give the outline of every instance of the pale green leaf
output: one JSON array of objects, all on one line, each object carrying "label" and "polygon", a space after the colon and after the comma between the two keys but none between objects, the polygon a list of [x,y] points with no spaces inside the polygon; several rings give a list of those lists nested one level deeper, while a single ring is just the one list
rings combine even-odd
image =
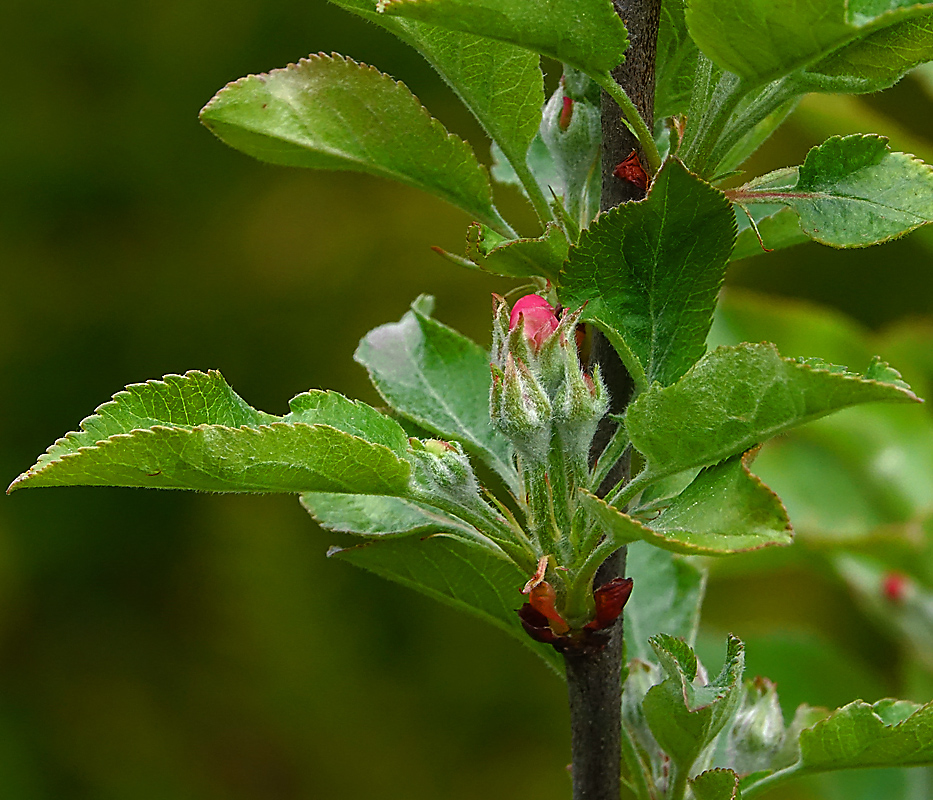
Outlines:
[{"label": "pale green leaf", "polygon": [[493,274],[519,278],[544,277],[556,283],[560,270],[568,255],[569,245],[566,235],[558,225],[552,222],[547,224],[544,234],[540,238],[522,239],[506,239],[497,235],[487,227],[474,223],[467,231],[467,257],[479,268]]},{"label": "pale green leaf", "polygon": [[368,369],[372,383],[392,408],[432,433],[462,442],[465,447],[476,452],[517,491],[518,481],[508,441],[493,429],[489,416],[489,394],[491,383],[488,352],[467,338],[436,321],[425,312],[426,304],[417,300],[400,321],[378,327],[364,337],[353,357]]},{"label": "pale green leaf", "polygon": [[719,676],[706,685],[698,686],[696,682],[698,667],[695,655],[684,642],[665,635],[660,635],[652,639],[652,645],[666,676],[665,680],[649,690],[642,704],[644,713],[655,739],[681,771],[689,772],[695,760],[737,712],[742,700],[742,688],[741,681],[744,669],[744,647],[739,639],[729,636],[725,664]]},{"label": "pale green leaf", "polygon": [[712,769],[704,772],[691,780],[691,786],[696,800],[741,800],[742,794],[739,785],[739,776],[730,769]]},{"label": "pale green leaf", "polygon": [[882,382],[852,373],[837,373],[813,368],[794,360],[782,358],[772,344],[745,344],[735,347],[721,347],[708,354],[674,385],[667,387],[655,386],[638,397],[627,409],[626,425],[633,445],[647,458],[649,474],[659,477],[683,471],[692,467],[714,464],[742,452],[787,430],[845,407],[873,401],[916,402],[918,398],[901,382]]},{"label": "pale green leaf", "polygon": [[879,243],[902,235],[933,220],[933,168],[910,155],[890,151],[885,137],[873,135],[852,135],[844,137],[833,137],[810,151],[802,167],[777,170],[729,193],[732,200],[741,203],[785,204],[798,213],[802,230],[812,239],[836,247],[858,247]]},{"label": "pale green leaf", "polygon": [[201,111],[201,121],[226,144],[264,161],[288,166],[359,171],[384,177],[433,193],[490,225],[508,230],[493,206],[488,176],[467,143],[448,132],[430,116],[406,87],[375,69],[339,56],[314,55],[286,68],[243,78],[224,87]]},{"label": "pale green leaf", "polygon": [[609,505],[592,495],[584,495],[584,505],[620,543],[636,539],[642,539],[658,547],[675,552],[699,555],[719,555],[753,550],[776,545],[786,545],[792,543],[792,531],[785,509],[776,495],[747,469],[747,456],[737,456],[703,470],[687,488],[664,508],[658,516],[644,522]]},{"label": "pale green leaf", "polygon": [[[745,79],[749,85],[759,85],[795,73],[819,85],[821,75],[836,79],[838,85],[850,85],[861,78],[870,91],[888,85],[921,59],[929,43],[912,28],[902,27],[913,21],[924,21],[933,11],[933,4],[919,4],[905,0],[760,0],[693,0],[688,4],[686,19],[691,35],[701,49],[713,62]],[[876,38],[886,31],[890,32],[888,37]],[[826,90],[839,91],[831,83]]]},{"label": "pale green leaf", "polygon": [[456,532],[467,531],[470,526],[460,520],[410,499],[381,495],[361,495],[341,493],[305,492],[300,497],[301,504],[323,528],[337,532],[344,532],[373,537],[387,537],[411,534],[422,536],[442,532]]},{"label": "pale green leaf", "polygon": [[663,118],[686,112],[689,104],[694,81],[698,51],[687,29],[685,18],[685,0],[665,0],[662,4],[657,45],[655,102],[654,109],[656,118]]},{"label": "pale green leaf", "polygon": [[381,445],[373,444],[329,426],[278,422],[258,427],[233,428],[217,425],[201,425],[191,428],[155,426],[114,435],[91,446],[74,447],[68,452],[68,438],[57,441],[55,458],[44,457],[36,466],[16,479],[8,491],[25,486],[103,485],[133,487],[184,489],[218,492],[291,492],[315,491],[378,494],[404,494],[407,490],[411,465]]},{"label": "pale green leaf", "polygon": [[281,419],[285,423],[326,424],[371,442],[381,444],[401,456],[408,451],[408,435],[396,421],[361,402],[348,399],[333,391],[312,390],[295,397],[289,403],[291,412]]},{"label": "pale green leaf", "polygon": [[705,574],[691,561],[647,544],[635,543],[628,547],[626,574],[634,580],[633,592],[625,607],[624,633],[628,658],[653,661],[653,652],[649,645],[649,639],[660,632],[683,639],[692,646],[698,629],[705,586]]},{"label": "pale green leaf", "polygon": [[529,577],[511,562],[494,556],[487,550],[444,536],[435,536],[423,539],[413,535],[343,549],[333,548],[330,554],[479,617],[512,635],[543,657],[552,668],[559,671],[561,659],[551,647],[534,643],[521,627],[516,611],[525,601],[520,591]]},{"label": "pale green leaf", "polygon": [[539,65],[539,57],[526,50],[503,42],[395,16],[377,13],[375,0],[332,0],[335,4],[385,28],[416,49],[431,64],[471,111],[492,139],[499,144],[509,160],[523,160],[540,122],[543,99],[543,78]]},{"label": "pale green leaf", "polygon": [[545,55],[589,73],[606,73],[623,61],[628,42],[626,30],[609,0],[545,0],[533,4],[520,0],[382,0],[379,7],[387,14],[401,16],[507,42]]},{"label": "pale green leaf", "polygon": [[703,354],[717,296],[735,238],[735,217],[723,194],[687,171],[681,162],[670,158],[657,176],[645,201],[623,204],[603,214],[581,236],[561,275],[560,301],[573,309],[586,303],[582,318],[599,326],[614,345],[638,385],[645,387],[656,381],[666,385],[678,379]]}]

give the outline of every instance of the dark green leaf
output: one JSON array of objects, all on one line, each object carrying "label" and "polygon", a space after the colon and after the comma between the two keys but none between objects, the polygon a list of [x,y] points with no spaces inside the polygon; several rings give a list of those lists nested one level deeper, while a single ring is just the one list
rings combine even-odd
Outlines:
[{"label": "dark green leaf", "polygon": [[386,402],[400,413],[435,434],[462,442],[466,448],[476,451],[502,476],[514,491],[519,485],[509,443],[492,428],[489,416],[489,394],[491,383],[488,352],[473,342],[430,317],[428,300],[417,301],[399,322],[387,324],[373,330],[363,338],[354,356],[369,372],[371,380]]},{"label": "dark green leaf", "polygon": [[692,651],[684,642],[660,634],[651,641],[666,676],[665,680],[649,690],[643,702],[643,710],[652,732],[658,743],[682,772],[688,772],[696,759],[737,712],[742,698],[741,680],[744,669],[744,647],[736,637],[729,636],[725,665],[719,676],[704,687],[695,684],[698,669],[696,658]]},{"label": "dark green leaf", "polygon": [[554,282],[558,280],[560,270],[567,257],[569,245],[566,235],[556,223],[548,223],[544,235],[539,238],[507,240],[496,235],[485,226],[474,223],[467,231],[467,256],[482,270],[499,275],[524,278],[542,276]]},{"label": "dark green leaf", "polygon": [[449,133],[431,117],[404,85],[370,67],[339,56],[316,55],[288,67],[227,84],[201,111],[201,121],[224,142],[261,160],[288,166],[359,171],[389,178],[433,193],[489,224],[507,230],[493,205],[488,177],[467,143]]},{"label": "dark green leaf", "polygon": [[386,14],[402,16],[503,41],[526,48],[574,66],[588,73],[606,73],[623,61],[628,42],[626,30],[609,0],[547,0],[532,5],[522,0],[382,0],[380,7]]},{"label": "dark green leaf", "polygon": [[690,781],[693,789],[695,800],[741,800],[742,796],[739,786],[739,778],[734,771],[727,769],[713,769],[702,773]]},{"label": "dark green leaf", "polygon": [[459,96],[493,140],[498,143],[509,160],[523,160],[540,122],[543,99],[543,80],[537,56],[524,49],[506,43],[375,11],[375,2],[368,0],[330,0],[335,3],[387,29],[420,52]]},{"label": "dark green leaf", "polygon": [[844,137],[832,137],[821,145],[812,149],[801,167],[778,170],[729,193],[738,203],[786,204],[798,213],[802,230],[814,240],[836,247],[858,247],[879,243],[904,234],[933,220],[933,168],[910,155],[890,151],[885,137],[870,135],[853,135]]},{"label": "dark green leaf", "polygon": [[560,671],[560,658],[551,647],[534,643],[521,627],[516,611],[523,603],[521,590],[528,577],[511,562],[494,556],[488,551],[447,537],[437,536],[424,539],[410,536],[342,549],[332,549],[330,554],[478,616],[514,636],[538,653],[556,670]]},{"label": "dark green leaf", "polygon": [[713,464],[740,453],[791,428],[845,407],[873,401],[916,402],[916,397],[898,378],[886,374],[883,382],[851,373],[835,373],[810,367],[797,361],[782,358],[772,344],[746,344],[735,347],[720,347],[706,356],[677,383],[666,388],[656,386],[639,396],[627,409],[626,424],[633,445],[646,456],[650,473],[658,478],[694,467]]},{"label": "dark green leaf", "polygon": [[[929,47],[928,40],[912,28],[902,28],[911,20],[924,21],[933,11],[933,4],[915,4],[908,0],[819,0],[692,0],[687,7],[686,18],[691,35],[705,54],[718,65],[742,77],[751,85],[760,85],[797,72],[819,85],[820,76],[831,78],[844,87],[861,78],[867,87],[888,85],[917,61]],[[874,38],[889,30],[889,37]],[[830,91],[839,91],[830,84],[825,87]],[[807,75],[813,65],[813,76]],[[843,56],[848,45],[850,52]]]},{"label": "dark green leaf", "polygon": [[623,204],[602,215],[581,236],[562,273],[561,302],[575,308],[585,304],[584,319],[600,327],[614,345],[639,386],[646,387],[656,380],[664,386],[678,379],[703,353],[717,295],[735,239],[735,217],[723,194],[687,171],[677,159],[669,159],[657,176],[645,201]]},{"label": "dark green leaf", "polygon": [[649,646],[649,638],[661,632],[682,639],[692,646],[699,625],[700,611],[705,585],[705,574],[692,562],[655,547],[634,543],[628,549],[626,574],[634,579],[633,593],[626,605],[624,631],[628,658],[653,661],[653,652]]},{"label": "dark green leaf", "polygon": [[315,491],[378,494],[405,494],[411,466],[382,445],[373,444],[329,426],[277,422],[257,428],[201,425],[192,428],[155,426],[114,435],[91,446],[71,446],[67,437],[55,443],[56,454],[43,456],[33,468],[16,479],[8,491],[25,486],[103,485],[133,487],[186,489],[220,492],[292,492]]}]

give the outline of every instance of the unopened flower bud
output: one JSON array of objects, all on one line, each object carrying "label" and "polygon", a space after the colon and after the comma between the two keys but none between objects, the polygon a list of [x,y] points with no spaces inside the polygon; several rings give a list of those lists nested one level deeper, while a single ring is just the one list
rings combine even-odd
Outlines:
[{"label": "unopened flower bud", "polygon": [[540,463],[546,461],[551,435],[551,403],[534,375],[525,363],[517,360],[509,353],[506,358],[505,370],[499,370],[493,365],[493,383],[490,413],[494,426],[510,439],[522,457]]},{"label": "unopened flower bud", "polygon": [[539,349],[546,339],[558,328],[559,322],[554,309],[545,299],[534,293],[523,297],[515,303],[511,311],[509,322],[509,328],[510,332],[514,330],[523,322],[522,332],[535,352]]},{"label": "unopened flower bud", "polygon": [[783,744],[785,733],[785,725],[775,686],[770,680],[758,678],[747,685],[747,693],[743,707],[737,715],[729,736],[729,751],[733,768],[740,776],[771,767],[772,760]]},{"label": "unopened flower bud", "polygon": [[414,468],[414,480],[430,493],[438,494],[468,505],[479,500],[479,486],[467,457],[459,443],[430,439],[424,441],[412,439],[411,456]]}]

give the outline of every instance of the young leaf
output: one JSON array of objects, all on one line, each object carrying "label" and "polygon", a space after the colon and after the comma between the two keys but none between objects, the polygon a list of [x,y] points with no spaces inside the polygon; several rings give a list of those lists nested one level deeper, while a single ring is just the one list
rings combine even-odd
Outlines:
[{"label": "young leaf", "polygon": [[333,548],[329,554],[409,587],[455,607],[470,612],[512,635],[541,655],[553,669],[560,672],[560,656],[550,647],[544,647],[532,641],[522,628],[516,611],[522,604],[521,588],[529,578],[510,561],[496,557],[486,550],[446,537],[430,537],[426,539],[410,536],[343,549]]},{"label": "young leaf", "polygon": [[561,268],[567,257],[569,246],[566,233],[554,222],[548,223],[542,236],[534,239],[507,239],[498,236],[485,226],[473,223],[467,231],[467,256],[480,269],[497,275],[525,278],[542,276],[556,283]]},{"label": "young leaf", "polygon": [[689,104],[692,90],[698,50],[687,29],[685,18],[685,0],[666,0],[662,3],[657,48],[655,103],[655,118],[663,118],[686,112]]},{"label": "young leaf", "polygon": [[700,472],[694,481],[662,511],[658,517],[645,524],[590,495],[584,495],[584,504],[621,543],[635,538],[642,539],[658,547],[680,553],[702,555],[719,555],[753,550],[769,546],[791,544],[792,530],[785,510],[778,497],[754,475],[748,469],[749,454],[734,457]]},{"label": "young leaf", "polygon": [[[838,73],[845,62],[835,60],[831,57],[848,45],[864,52],[847,57],[861,70],[859,63],[867,54],[878,59],[873,72],[886,71],[891,74],[911,61],[906,52],[929,46],[912,31],[904,31],[900,26],[911,20],[920,20],[933,13],[933,4],[913,4],[898,0],[823,0],[816,2],[801,0],[691,0],[686,11],[687,24],[692,37],[704,54],[721,67],[740,76],[751,86],[761,85],[798,71],[805,74],[808,67],[819,63],[812,80],[818,85],[818,75]],[[882,49],[872,41],[879,32],[892,30],[888,48]]]},{"label": "young leaf", "polygon": [[717,296],[735,239],[735,216],[721,192],[690,173],[677,159],[669,159],[657,176],[645,201],[623,204],[602,215],[581,236],[561,275],[560,300],[570,308],[586,304],[583,318],[597,325],[610,339],[638,385],[644,388],[656,381],[664,385],[675,382],[703,354]]},{"label": "young leaf", "polygon": [[57,441],[55,457],[44,456],[32,469],[17,478],[8,491],[27,486],[99,485],[133,487],[184,489],[219,492],[290,492],[316,491],[398,495],[407,492],[410,464],[381,445],[373,444],[329,426],[277,422],[257,428],[202,425],[190,428],[157,426],[114,435],[91,446],[71,447],[68,438]]},{"label": "young leaf", "polygon": [[626,424],[633,446],[646,456],[650,473],[658,478],[694,467],[713,464],[747,450],[791,428],[849,406],[874,401],[915,402],[919,401],[892,369],[878,360],[863,376],[846,372],[831,372],[781,357],[772,344],[746,344],[735,347],[721,347],[708,354],[675,384],[666,388],[655,386],[638,397],[627,409]]},{"label": "young leaf", "polygon": [[420,52],[437,71],[471,111],[493,141],[497,142],[510,161],[523,161],[540,122],[543,99],[543,78],[539,65],[539,57],[524,49],[502,42],[399,17],[377,13],[371,0],[330,0],[335,4],[387,29]]},{"label": "young leaf", "polygon": [[730,769],[712,769],[704,772],[691,780],[695,800],[741,800],[742,796],[738,775]]},{"label": "young leaf", "polygon": [[695,682],[698,670],[696,656],[684,642],[665,635],[655,636],[651,643],[667,678],[649,690],[643,702],[643,710],[654,737],[682,773],[688,773],[696,759],[737,712],[742,698],[741,678],[744,671],[744,647],[739,639],[729,636],[725,664],[719,676],[706,686],[697,686]]},{"label": "young leaf", "polygon": [[333,391],[312,390],[295,397],[289,403],[291,412],[281,419],[285,423],[326,424],[371,442],[381,444],[400,455],[406,454],[409,446],[407,434],[396,421],[362,402],[350,400]]},{"label": "young leaf", "polygon": [[380,495],[353,495],[341,493],[305,492],[300,497],[301,504],[325,530],[377,537],[391,537],[410,534],[422,536],[442,532],[455,532],[464,531],[471,527],[462,521],[412,500],[399,497]]},{"label": "young leaf", "polygon": [[692,562],[655,547],[635,543],[628,548],[626,574],[634,579],[633,593],[625,608],[624,633],[628,658],[653,662],[653,652],[649,646],[649,638],[661,632],[682,639],[692,646],[699,626],[700,610],[705,588],[705,574]]},{"label": "young leaf", "polygon": [[910,155],[890,151],[885,137],[873,135],[851,135],[843,137],[833,137],[810,151],[802,167],[778,170],[728,193],[735,202],[746,203],[784,204],[794,209],[800,217],[800,226],[811,239],[836,247],[859,247],[883,242],[902,235],[933,220],[933,168]]},{"label": "young leaf", "polygon": [[286,166],[359,171],[389,178],[439,196],[477,218],[505,232],[509,230],[494,207],[487,175],[467,143],[447,132],[439,122],[430,116],[405,86],[372,68],[339,56],[314,55],[286,68],[240,79],[221,90],[201,111],[201,121],[227,144],[261,160]]},{"label": "young leaf", "polygon": [[369,332],[360,343],[354,358],[368,370],[373,384],[387,402],[402,415],[435,434],[462,442],[467,449],[473,449],[500,474],[513,491],[518,491],[518,481],[508,441],[493,429],[489,417],[489,394],[491,383],[488,353],[472,341],[430,317],[429,301],[423,298],[415,303],[399,322],[383,325]]},{"label": "young leaf", "polygon": [[628,42],[626,29],[608,0],[546,0],[542,3],[530,4],[524,0],[381,0],[379,10],[390,15],[397,15],[507,42],[540,53],[589,73],[606,73],[623,61]]}]

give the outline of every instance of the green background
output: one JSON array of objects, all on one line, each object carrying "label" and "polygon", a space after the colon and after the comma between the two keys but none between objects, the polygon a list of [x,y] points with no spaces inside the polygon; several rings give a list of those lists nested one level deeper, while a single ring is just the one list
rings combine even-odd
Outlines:
[{"label": "green background", "polygon": [[[315,386],[378,402],[351,353],[366,330],[399,317],[419,292],[437,295],[437,317],[482,342],[488,342],[489,292],[509,290],[509,282],[457,269],[430,252],[430,244],[460,253],[467,218],[427,196],[366,176],[292,171],[258,164],[217,142],[197,121],[197,111],[227,80],[285,65],[313,51],[339,51],[402,79],[450,129],[470,138],[485,161],[489,155],[476,126],[414,52],[323,1],[289,4],[254,0],[72,4],[11,0],[0,31],[3,98],[0,133],[0,476],[8,483],[53,441],[125,384],[189,369],[218,368],[248,402],[268,412],[285,413],[287,398]],[[567,719],[563,687],[530,652],[464,616],[325,557],[328,539],[290,497],[241,497],[98,489],[22,492],[0,504],[0,794],[20,800],[383,798],[567,798]],[[704,648],[715,661],[726,629],[749,641],[750,672],[777,677],[786,708],[801,702],[840,704],[858,695],[870,701],[899,690],[903,670],[892,643],[858,614],[845,592],[789,556],[771,557],[765,573],[721,570],[711,583]],[[813,244],[734,265],[731,283],[834,305],[875,329],[933,308],[932,232],[922,231],[886,247],[842,254]],[[895,147],[933,160],[930,97],[921,81],[909,79],[879,98],[810,100],[759,156],[751,174],[802,161],[807,149],[833,132],[886,132]],[[516,195],[505,194],[501,206],[529,219]],[[843,678],[823,680],[840,664]]]}]

